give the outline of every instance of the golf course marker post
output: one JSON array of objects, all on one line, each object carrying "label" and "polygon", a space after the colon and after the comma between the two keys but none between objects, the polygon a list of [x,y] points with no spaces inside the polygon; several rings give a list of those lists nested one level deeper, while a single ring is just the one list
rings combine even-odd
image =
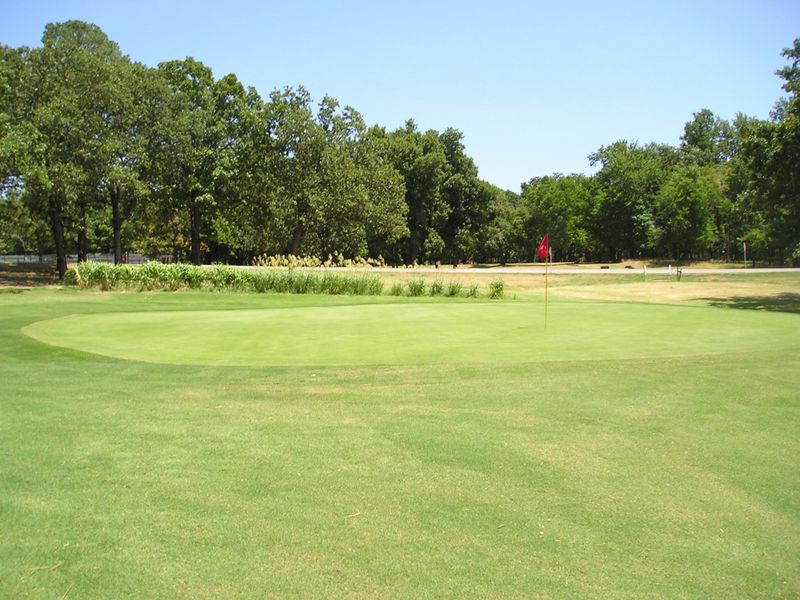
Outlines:
[{"label": "golf course marker post", "polygon": [[551,249],[549,245],[549,234],[545,234],[537,250],[537,257],[541,260],[545,260],[545,316],[544,325],[547,329],[548,298],[548,269],[551,256]]}]

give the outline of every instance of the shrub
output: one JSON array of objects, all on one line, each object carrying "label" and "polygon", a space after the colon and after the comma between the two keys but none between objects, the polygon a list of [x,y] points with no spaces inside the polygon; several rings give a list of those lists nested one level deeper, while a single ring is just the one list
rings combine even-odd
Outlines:
[{"label": "shrub", "polygon": [[446,291],[446,295],[450,297],[456,297],[461,295],[462,289],[462,284],[459,282],[454,282],[452,281],[448,283]]},{"label": "shrub", "polygon": [[[81,287],[99,287],[103,290],[111,290],[126,278],[121,276],[122,265],[116,267],[112,264],[92,262],[82,262],[70,268],[65,275],[65,284],[70,285],[75,285]],[[123,274],[127,275],[127,271]]]},{"label": "shrub", "polygon": [[367,274],[356,276],[344,273],[321,273],[292,268],[246,269],[217,264],[209,268],[184,264],[165,265],[157,262],[149,262],[141,266],[115,265],[101,263],[85,262],[70,268],[65,276],[65,284],[81,287],[99,287],[104,290],[126,287],[137,287],[142,290],[175,290],[186,287],[197,289],[203,288],[221,290],[290,293],[300,294],[315,293],[363,295],[380,295],[383,290],[383,281],[376,275]]},{"label": "shrub", "polygon": [[137,269],[133,280],[136,281],[141,289],[151,290],[160,287],[161,282],[163,282],[165,272],[164,265],[155,261],[149,261]]},{"label": "shrub", "polygon": [[199,266],[180,263],[170,265],[168,271],[171,275],[171,282],[173,286],[172,290],[184,286],[195,289],[202,287],[206,277],[203,269]]},{"label": "shrub", "polygon": [[292,255],[274,255],[270,256],[265,254],[252,260],[252,266],[265,267],[285,267],[289,268],[300,267],[319,267],[323,265],[319,258],[307,256],[303,257],[299,257]]},{"label": "shrub", "polygon": [[435,280],[431,285],[429,291],[430,296],[435,296],[444,294],[444,283],[440,280]]},{"label": "shrub", "polygon": [[425,293],[425,284],[424,280],[420,279],[412,279],[407,282],[408,289],[411,296],[423,296]]},{"label": "shrub", "polygon": [[258,293],[266,293],[275,290],[275,271],[264,269],[266,270],[255,270],[250,273],[250,280],[253,290]]},{"label": "shrub", "polygon": [[504,291],[504,284],[502,280],[494,280],[489,283],[489,293],[488,295],[490,299],[499,299],[503,297]]},{"label": "shrub", "polygon": [[66,271],[64,279],[64,284],[70,286],[80,286],[79,272],[76,268],[72,267]]},{"label": "shrub", "polygon": [[347,284],[345,278],[338,274],[328,272],[324,272],[320,282],[320,292],[323,293],[333,295],[339,295],[347,293]]},{"label": "shrub", "polygon": [[298,271],[294,269],[290,269],[288,273],[289,275],[289,292],[296,294],[305,294],[314,293],[317,287],[316,283],[317,283],[318,276],[312,272],[302,271]]},{"label": "shrub", "polygon": [[327,259],[323,261],[319,258],[314,256],[274,255],[270,255],[264,254],[253,259],[252,265],[260,267],[283,267],[287,268],[304,267],[323,267],[328,268],[335,267],[364,268],[385,266],[385,260],[379,255],[377,259],[370,258],[366,258],[359,256],[352,258],[347,258],[341,253],[336,251],[332,254],[328,254]]},{"label": "shrub", "polygon": [[364,275],[359,277],[349,278],[350,283],[351,281],[350,293],[354,295],[381,295],[383,288],[383,282],[380,277],[372,275]]},{"label": "shrub", "polygon": [[479,294],[479,286],[477,285],[471,285],[468,290],[466,296],[472,298],[477,298]]},{"label": "shrub", "polygon": [[274,287],[273,291],[280,293],[286,293],[290,291],[291,284],[291,280],[293,273],[292,271],[274,271],[273,283]]},{"label": "shrub", "polygon": [[404,287],[402,283],[396,282],[392,285],[390,292],[391,296],[402,296],[404,293]]}]

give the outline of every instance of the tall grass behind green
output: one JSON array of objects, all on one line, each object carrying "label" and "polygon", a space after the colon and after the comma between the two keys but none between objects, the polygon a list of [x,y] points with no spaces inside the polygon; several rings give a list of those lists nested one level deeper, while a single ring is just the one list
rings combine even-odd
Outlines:
[{"label": "tall grass behind green", "polygon": [[206,267],[184,264],[164,264],[152,261],[140,266],[120,265],[92,262],[84,262],[71,267],[66,274],[65,284],[83,288],[99,288],[103,290],[162,290],[197,289],[271,293],[350,295],[380,295],[383,290],[383,281],[379,276],[372,274],[361,274],[355,275],[294,269],[267,268],[259,269],[244,269],[221,265]]},{"label": "tall grass behind green", "polygon": [[[151,261],[141,265],[117,265],[95,262],[81,262],[68,269],[64,282],[68,286],[105,290],[172,291],[186,289],[212,291],[369,296],[378,296],[384,293],[384,280],[379,274],[364,272],[358,273],[338,272],[328,269],[269,267],[244,268],[225,265],[199,266],[181,263],[169,264]],[[463,286],[460,282],[435,280],[428,285],[424,279],[418,277],[404,282],[394,282],[387,293],[394,296],[439,296],[476,298],[482,295],[477,285]],[[503,298],[503,281],[496,280],[491,282],[484,296],[492,299]]]}]

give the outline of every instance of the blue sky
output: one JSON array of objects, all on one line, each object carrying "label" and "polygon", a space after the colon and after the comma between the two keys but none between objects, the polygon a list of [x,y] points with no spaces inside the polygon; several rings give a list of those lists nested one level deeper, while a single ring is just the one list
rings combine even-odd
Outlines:
[{"label": "blue sky", "polygon": [[359,110],[369,124],[377,123],[393,130],[412,117],[421,129],[454,127],[463,132],[467,153],[475,159],[482,178],[513,191],[532,177],[554,173],[591,172],[588,154],[619,139],[678,144],[685,122],[703,107],[728,120],[740,112],[765,119],[783,91],[774,71],[786,64],[779,52],[800,36],[800,2],[771,0],[583,2],[461,1],[240,1],[76,1],[0,0],[0,44],[38,46],[45,23],[74,19],[95,23],[133,59],[154,67],[161,61],[193,56],[211,67],[218,78],[231,72],[266,96],[273,88],[304,85],[318,101],[326,93]]}]

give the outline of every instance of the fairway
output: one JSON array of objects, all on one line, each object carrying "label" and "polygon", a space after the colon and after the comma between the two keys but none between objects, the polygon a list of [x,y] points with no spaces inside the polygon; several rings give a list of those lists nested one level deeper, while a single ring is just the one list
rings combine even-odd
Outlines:
[{"label": "fairway", "polygon": [[[720,281],[693,283],[694,300],[672,305],[551,298],[547,330],[540,298],[503,300],[219,293],[106,293],[48,288],[0,293],[0,596],[12,598],[633,598],[791,598],[800,596],[800,435],[800,314],[720,307]],[[734,306],[782,307],[796,298],[800,280],[788,275],[771,283],[781,302],[745,301],[737,286]],[[603,283],[601,294],[624,296],[637,286]],[[595,285],[587,281],[579,290],[588,296]]]},{"label": "fairway", "polygon": [[708,308],[589,302],[564,302],[551,312],[547,329],[544,325],[543,305],[517,302],[410,302],[327,306],[323,298],[319,306],[287,307],[259,310],[217,310],[116,313],[70,316],[35,323],[23,329],[27,335],[49,344],[124,359],[179,364],[250,366],[336,366],[453,364],[661,357],[800,348],[800,319],[784,314],[752,314]]}]

